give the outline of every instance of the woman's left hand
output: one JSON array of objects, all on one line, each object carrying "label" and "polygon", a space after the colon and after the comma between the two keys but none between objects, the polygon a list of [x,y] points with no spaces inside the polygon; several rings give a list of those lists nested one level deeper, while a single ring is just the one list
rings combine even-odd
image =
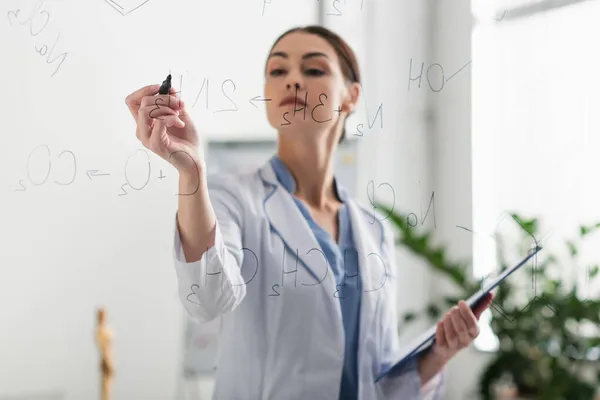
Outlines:
[{"label": "woman's left hand", "polygon": [[477,323],[480,317],[481,313],[491,305],[494,295],[489,292],[476,306],[473,310],[462,300],[448,312],[438,324],[436,332],[436,339],[432,349],[437,358],[447,361],[453,357],[457,352],[466,347],[479,335],[479,328]]}]

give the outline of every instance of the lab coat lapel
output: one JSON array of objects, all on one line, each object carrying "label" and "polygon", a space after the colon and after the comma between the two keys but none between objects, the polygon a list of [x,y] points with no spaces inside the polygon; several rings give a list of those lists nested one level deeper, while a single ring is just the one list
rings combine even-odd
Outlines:
[{"label": "lab coat lapel", "polygon": [[376,219],[371,215],[362,210],[360,206],[351,199],[348,203],[353,231],[355,246],[358,254],[359,266],[359,272],[362,279],[363,290],[361,300],[360,328],[359,333],[359,365],[364,364],[360,361],[365,351],[365,343],[368,333],[373,332],[373,321],[382,290],[387,280],[387,274],[391,266],[385,264],[385,258],[382,252],[383,228],[380,221]]},{"label": "lab coat lapel", "polygon": [[322,286],[332,294],[335,290],[333,279],[325,279],[330,277],[329,267],[326,274],[322,273],[323,267],[322,261],[316,266],[312,266],[309,261],[319,259],[313,254],[316,249],[322,253],[322,250],[309,225],[291,196],[279,182],[271,165],[268,163],[260,169],[260,176],[264,183],[271,187],[264,201],[264,210],[274,232],[281,237],[288,251],[296,255],[301,264],[315,280],[315,284]]}]

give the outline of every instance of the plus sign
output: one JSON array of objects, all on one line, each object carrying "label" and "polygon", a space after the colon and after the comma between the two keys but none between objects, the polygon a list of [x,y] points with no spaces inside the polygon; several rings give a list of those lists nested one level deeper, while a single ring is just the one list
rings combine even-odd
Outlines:
[{"label": "plus sign", "polygon": [[341,113],[341,106],[337,106],[339,107],[335,110],[333,111],[337,111],[338,115]]}]

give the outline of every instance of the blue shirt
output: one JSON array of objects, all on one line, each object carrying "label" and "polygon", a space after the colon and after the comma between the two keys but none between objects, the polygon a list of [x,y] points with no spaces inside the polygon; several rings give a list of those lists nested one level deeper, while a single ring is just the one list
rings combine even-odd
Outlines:
[{"label": "blue shirt", "polygon": [[312,217],[309,209],[297,198],[293,195],[296,183],[290,171],[277,155],[271,157],[271,164],[280,183],[292,196],[300,211],[308,223],[320,246],[327,259],[335,278],[337,290],[334,296],[339,298],[344,329],[345,341],[344,363],[343,367],[340,392],[340,399],[346,399],[350,400],[358,398],[358,367],[357,363],[360,311],[361,296],[362,288],[359,273],[357,252],[354,243],[350,216],[348,207],[346,203],[347,195],[339,186],[334,178],[334,189],[339,200],[343,203],[338,212],[339,242],[329,233],[319,226]]}]

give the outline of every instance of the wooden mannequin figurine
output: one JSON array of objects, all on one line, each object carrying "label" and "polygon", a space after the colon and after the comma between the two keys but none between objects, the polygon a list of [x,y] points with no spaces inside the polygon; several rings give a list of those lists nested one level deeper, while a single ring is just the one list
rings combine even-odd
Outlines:
[{"label": "wooden mannequin figurine", "polygon": [[96,339],[100,354],[101,364],[100,362],[101,382],[101,400],[110,400],[111,385],[114,373],[114,368],[112,356],[111,345],[113,335],[106,323],[106,312],[104,308],[100,307],[97,312],[97,324]]}]

